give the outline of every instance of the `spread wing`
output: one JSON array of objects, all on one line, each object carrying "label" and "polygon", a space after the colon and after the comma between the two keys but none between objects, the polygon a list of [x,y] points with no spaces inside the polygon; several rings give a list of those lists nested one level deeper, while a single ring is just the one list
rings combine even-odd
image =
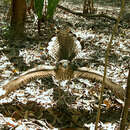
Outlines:
[{"label": "spread wing", "polygon": [[[98,81],[103,82],[103,75],[97,71],[92,70],[85,67],[81,67],[83,68],[79,68],[75,71],[74,72],[74,77],[79,78],[77,77],[81,78],[85,78]],[[125,90],[119,85],[111,81],[110,79],[106,78],[105,81],[105,88],[107,88],[111,90],[116,96],[122,100],[124,100],[125,92]]]},{"label": "spread wing", "polygon": [[38,78],[42,78],[50,76],[55,76],[55,74],[54,69],[45,69],[45,68],[36,72],[35,71],[31,71],[31,70],[35,70],[37,68],[33,68],[35,69],[32,69],[28,71],[19,77],[11,81],[2,87],[2,88],[4,92],[1,96],[0,94],[0,98],[2,98],[6,96],[11,92],[16,90],[17,89],[18,89],[24,85],[25,85],[31,81]]}]

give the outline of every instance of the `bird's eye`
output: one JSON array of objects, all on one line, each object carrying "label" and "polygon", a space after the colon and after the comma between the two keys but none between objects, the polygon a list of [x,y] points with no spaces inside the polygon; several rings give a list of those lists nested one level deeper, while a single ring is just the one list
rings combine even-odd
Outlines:
[{"label": "bird's eye", "polygon": [[68,62],[67,65],[70,65],[72,63]]}]

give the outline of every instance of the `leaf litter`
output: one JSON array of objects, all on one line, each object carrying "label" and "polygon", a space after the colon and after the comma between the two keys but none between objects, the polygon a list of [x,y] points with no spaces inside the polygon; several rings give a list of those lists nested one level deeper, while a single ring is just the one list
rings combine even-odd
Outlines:
[{"label": "leaf litter", "polygon": [[[58,91],[57,85],[53,81],[52,76],[44,79],[38,79],[29,83],[21,89],[11,93],[9,97],[0,100],[0,127],[7,127],[8,129],[15,128],[16,130],[25,129],[53,129],[65,127],[84,127],[94,129],[94,124],[97,110],[97,106],[99,101],[99,96],[101,84],[96,82],[91,81],[86,79],[75,79],[68,83],[61,83],[62,87]],[[14,45],[14,49],[18,51],[18,57],[22,57],[22,61],[16,62],[17,58],[12,62],[10,61],[11,57],[8,56],[8,50],[5,54],[4,48],[9,48],[7,44],[7,39],[3,38],[2,33],[0,36],[1,41],[0,58],[0,86],[17,77],[22,73],[29,68],[32,68],[40,64],[55,65],[55,61],[48,55],[47,48],[48,44],[51,40],[50,34],[46,30],[45,35],[45,39],[39,37],[39,39],[35,39],[37,36],[36,28],[32,28],[34,24],[32,23],[27,24],[27,32],[30,32],[29,35],[33,34],[34,41],[23,41],[25,46],[25,47],[16,49]],[[72,24],[72,31],[84,46],[82,52],[81,56],[84,60],[77,61],[80,66],[86,66],[104,73],[104,61],[105,51],[109,42],[111,29],[108,28],[101,31],[97,30],[93,30],[85,23],[90,22],[83,18],[79,17],[73,15],[57,9],[55,17],[57,23],[55,24],[59,25],[64,23],[61,18],[68,22]],[[124,88],[126,85],[126,80],[127,80],[130,57],[129,48],[130,50],[130,39],[128,38],[129,30],[127,29],[121,29],[124,31],[124,35],[120,34],[114,38],[109,58],[109,62],[108,67],[107,76],[111,78],[115,82],[121,84]],[[120,116],[122,108],[121,104],[111,92],[110,90],[105,90],[103,98],[104,98],[102,106],[102,113],[100,125],[100,128],[107,129],[116,129],[119,124]],[[7,27],[7,25],[5,22],[5,16],[1,15],[0,25]],[[48,26],[42,25],[45,26],[47,30],[51,29]],[[22,70],[19,66],[19,64],[23,64]],[[55,35],[53,31],[51,36]],[[15,43],[15,41],[11,43],[15,45]],[[25,69],[23,69],[24,65],[26,65]],[[71,7],[70,4],[66,6]],[[75,7],[77,11],[78,7]],[[93,23],[92,19],[91,23]],[[12,56],[13,59],[13,53]]]}]

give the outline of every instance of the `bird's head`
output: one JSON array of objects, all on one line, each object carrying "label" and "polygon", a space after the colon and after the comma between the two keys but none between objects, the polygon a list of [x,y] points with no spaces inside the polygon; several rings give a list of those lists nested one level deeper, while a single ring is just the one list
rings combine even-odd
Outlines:
[{"label": "bird's head", "polygon": [[61,80],[65,80],[70,79],[73,77],[73,73],[74,69],[73,68],[70,61],[68,60],[62,60],[58,62],[57,62],[55,71],[56,73],[56,78]]},{"label": "bird's head", "polygon": [[56,68],[57,69],[68,70],[70,66],[70,61],[68,60],[62,60],[58,62],[57,61]]}]

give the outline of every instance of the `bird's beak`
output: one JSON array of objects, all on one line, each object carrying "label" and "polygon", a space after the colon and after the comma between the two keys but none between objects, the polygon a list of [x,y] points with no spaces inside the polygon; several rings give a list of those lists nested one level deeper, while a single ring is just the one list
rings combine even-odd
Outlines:
[{"label": "bird's beak", "polygon": [[61,60],[57,65],[58,68],[59,64],[62,68],[63,69],[64,69],[68,68],[70,61],[66,60]]},{"label": "bird's beak", "polygon": [[63,67],[66,69],[68,65],[68,63],[63,63]]}]

